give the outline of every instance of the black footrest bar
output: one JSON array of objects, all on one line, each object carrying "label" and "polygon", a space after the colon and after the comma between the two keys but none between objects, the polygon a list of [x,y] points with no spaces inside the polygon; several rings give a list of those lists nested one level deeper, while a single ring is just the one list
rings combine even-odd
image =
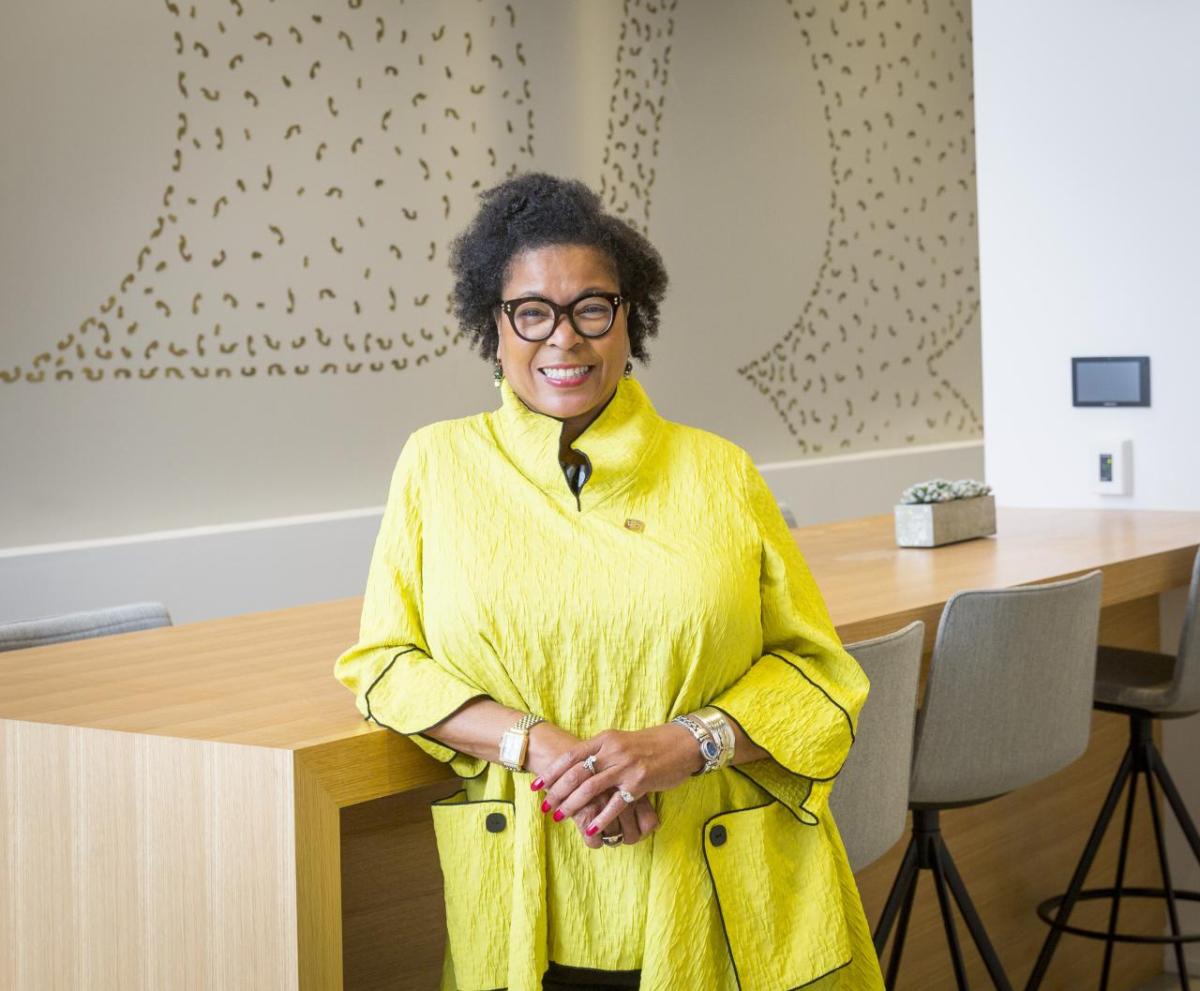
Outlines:
[{"label": "black footrest bar", "polygon": [[[1147,944],[1175,944],[1200,942],[1200,933],[1155,936],[1121,933],[1110,934],[1106,931],[1093,930],[1054,921],[1053,914],[1066,895],[1058,895],[1042,901],[1036,908],[1038,916],[1053,929],[1082,937],[1104,941]],[[1166,890],[1160,888],[1122,887],[1120,894],[1122,900],[1136,897],[1166,899]],[[1102,899],[1111,901],[1116,893],[1116,888],[1081,889],[1077,902]],[[1200,892],[1175,889],[1173,893],[1176,900],[1200,901]]]}]

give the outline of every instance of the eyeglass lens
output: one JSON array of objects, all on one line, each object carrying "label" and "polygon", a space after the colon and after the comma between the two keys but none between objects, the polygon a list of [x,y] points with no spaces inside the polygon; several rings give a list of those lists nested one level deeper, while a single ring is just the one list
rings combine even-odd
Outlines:
[{"label": "eyeglass lens", "polygon": [[[570,312],[570,318],[576,330],[584,336],[600,336],[609,329],[614,319],[615,311],[611,301],[602,297],[586,297],[576,302]],[[555,312],[546,302],[539,300],[526,300],[517,305],[511,312],[514,327],[521,336],[531,339],[549,338],[555,323]]]}]

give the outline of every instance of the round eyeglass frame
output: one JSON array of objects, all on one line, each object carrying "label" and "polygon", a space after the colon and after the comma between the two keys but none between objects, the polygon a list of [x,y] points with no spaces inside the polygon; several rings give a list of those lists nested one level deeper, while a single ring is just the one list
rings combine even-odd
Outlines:
[{"label": "round eyeglass frame", "polygon": [[[589,290],[562,306],[544,297],[532,295],[501,301],[498,305],[499,310],[505,313],[513,330],[521,339],[531,342],[541,342],[552,336],[561,318],[565,315],[575,332],[581,336],[590,339],[596,339],[602,337],[610,331],[615,323],[617,313],[622,303],[628,302],[628,297],[622,294]],[[552,310],[553,320],[547,333],[540,337],[528,337],[517,328],[515,321],[515,310],[520,304],[528,302],[542,302]],[[582,300],[597,298],[606,299],[612,306],[611,318],[604,330],[597,333],[587,333],[580,329],[574,318],[574,309]]]}]

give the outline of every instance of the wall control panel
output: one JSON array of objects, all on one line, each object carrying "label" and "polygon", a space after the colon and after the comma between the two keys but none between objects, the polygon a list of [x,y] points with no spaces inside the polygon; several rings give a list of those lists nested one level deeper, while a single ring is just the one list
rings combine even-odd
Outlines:
[{"label": "wall control panel", "polygon": [[1131,458],[1132,444],[1129,439],[1110,439],[1097,443],[1092,454],[1093,476],[1093,487],[1096,492],[1107,495],[1129,495],[1131,491]]}]

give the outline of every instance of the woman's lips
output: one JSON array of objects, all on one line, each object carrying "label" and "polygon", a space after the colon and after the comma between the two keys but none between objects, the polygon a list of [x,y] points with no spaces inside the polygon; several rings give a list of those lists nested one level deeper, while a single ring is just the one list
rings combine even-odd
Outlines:
[{"label": "woman's lips", "polygon": [[538,369],[546,381],[554,387],[563,388],[568,388],[577,386],[585,382],[593,370],[595,366],[587,366],[585,370],[580,374],[576,374],[566,379],[560,375],[554,377],[546,373],[550,370],[543,368]]}]

